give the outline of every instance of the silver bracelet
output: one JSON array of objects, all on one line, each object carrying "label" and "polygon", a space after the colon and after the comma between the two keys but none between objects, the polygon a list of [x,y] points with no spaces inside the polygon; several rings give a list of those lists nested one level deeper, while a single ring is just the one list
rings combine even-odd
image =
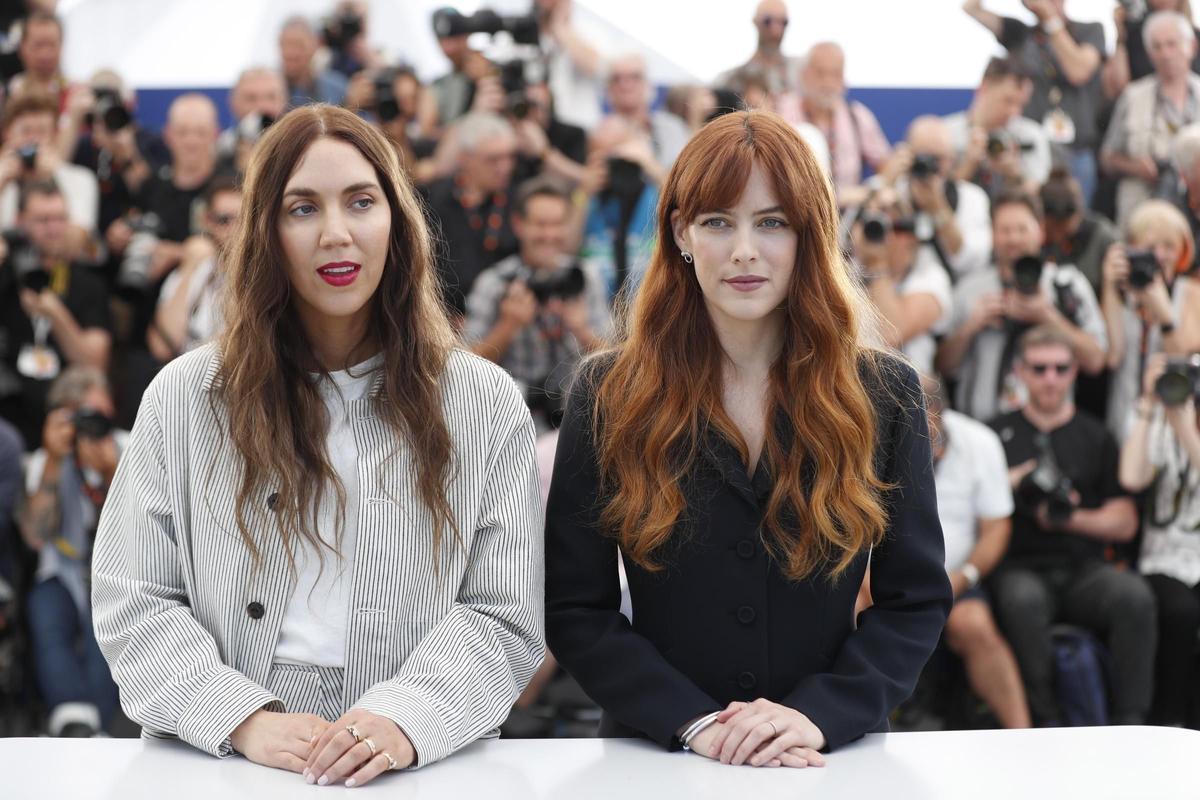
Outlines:
[{"label": "silver bracelet", "polygon": [[696,720],[685,730],[683,734],[679,737],[682,745],[682,749],[686,751],[691,749],[690,744],[691,740],[702,731],[717,721],[718,716],[722,712],[712,712]]}]

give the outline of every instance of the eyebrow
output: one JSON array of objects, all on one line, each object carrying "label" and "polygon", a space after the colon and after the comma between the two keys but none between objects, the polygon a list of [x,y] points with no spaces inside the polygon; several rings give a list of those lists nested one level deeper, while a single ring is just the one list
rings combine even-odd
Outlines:
[{"label": "eyebrow", "polygon": [[[763,215],[773,213],[782,213],[783,209],[778,205],[753,212],[753,216]],[[732,212],[728,209],[721,208],[707,213],[714,213],[731,214]]]},{"label": "eyebrow", "polygon": [[[381,192],[379,185],[374,182],[368,181],[353,184],[345,188],[341,194],[349,194],[369,189],[374,189]],[[316,197],[320,194],[315,190],[305,187],[295,187],[285,192],[284,197],[294,196],[301,197]]]}]

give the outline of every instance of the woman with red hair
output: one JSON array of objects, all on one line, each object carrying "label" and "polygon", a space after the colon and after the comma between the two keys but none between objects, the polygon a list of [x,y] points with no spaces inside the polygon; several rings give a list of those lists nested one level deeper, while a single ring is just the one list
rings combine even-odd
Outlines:
[{"label": "woman with red hair", "polygon": [[[671,749],[683,747],[725,763],[799,767],[824,764],[821,752],[885,727],[889,712],[907,697],[938,638],[950,606],[921,391],[916,373],[899,358],[872,349],[865,300],[837,246],[838,220],[831,185],[798,135],[775,114],[753,111],[722,116],[697,133],[675,162],[659,202],[657,250],[631,308],[622,342],[587,363],[569,398],[547,510],[547,635],[552,651],[605,712],[601,735],[644,735]],[[853,604],[870,559],[874,605],[855,621]],[[618,551],[625,562],[632,601],[632,623],[619,613]]]}]

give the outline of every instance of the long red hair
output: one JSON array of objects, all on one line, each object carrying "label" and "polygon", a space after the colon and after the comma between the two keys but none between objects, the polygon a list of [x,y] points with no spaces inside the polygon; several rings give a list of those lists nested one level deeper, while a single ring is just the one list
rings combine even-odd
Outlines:
[{"label": "long red hair", "polygon": [[877,369],[876,352],[865,343],[859,309],[869,307],[839,248],[837,208],[828,178],[798,134],[773,112],[751,111],[724,115],[700,130],[680,153],[663,188],[657,211],[657,243],[649,266],[630,308],[622,340],[598,385],[593,415],[605,501],[601,522],[635,563],[652,571],[661,568],[653,556],[669,540],[686,507],[680,484],[696,464],[705,435],[716,433],[736,445],[745,463],[749,449],[722,404],[722,353],[693,268],[684,262],[672,236],[671,216],[677,209],[685,225],[702,213],[735,205],[756,162],[770,177],[785,217],[798,234],[796,261],[787,293],[784,345],[772,373],[770,421],[783,414],[791,431],[768,424],[763,453],[774,482],[763,523],[763,543],[788,576],[798,581],[822,567],[837,578],[859,553],[883,540],[887,518],[880,493],[887,488],[874,469],[875,409],[862,372]]}]

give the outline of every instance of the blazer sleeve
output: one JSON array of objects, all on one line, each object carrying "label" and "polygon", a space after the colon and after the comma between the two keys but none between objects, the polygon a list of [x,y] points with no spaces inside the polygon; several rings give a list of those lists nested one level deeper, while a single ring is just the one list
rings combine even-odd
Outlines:
[{"label": "blazer sleeve", "polygon": [[912,367],[885,362],[882,376],[898,397],[892,404],[894,421],[879,427],[890,430],[881,460],[885,479],[895,487],[884,498],[889,514],[889,526],[883,543],[872,551],[870,571],[874,605],[860,615],[858,628],[844,642],[829,671],[805,677],[783,702],[807,715],[825,735],[828,749],[834,749],[884,725],[889,713],[911,693],[926,662],[937,643],[952,603],[952,592],[944,566],[944,543],[938,515],[927,424],[919,381]]},{"label": "blazer sleeve", "polygon": [[488,473],[468,555],[468,563],[453,607],[424,638],[404,662],[397,676],[370,687],[354,705],[393,720],[405,731],[417,754],[419,767],[434,763],[493,729],[505,720],[514,702],[541,663],[544,654],[543,549],[540,533],[542,518],[535,452],[533,422],[516,386],[506,375],[498,375],[499,392],[493,394],[493,425],[497,443],[490,449]]},{"label": "blazer sleeve", "polygon": [[102,511],[94,549],[92,602],[96,639],[119,687],[123,711],[151,736],[175,736],[215,756],[230,756],[233,751],[228,737],[234,728],[259,708],[283,711],[280,700],[223,661],[214,640],[193,615],[187,593],[168,487],[171,480],[165,455],[159,380],[149,386]]},{"label": "blazer sleeve", "polygon": [[546,531],[546,587],[548,644],[553,654],[578,681],[585,692],[618,722],[642,732],[668,749],[679,749],[676,730],[692,718],[724,708],[668,662],[651,642],[635,632],[621,610],[616,541],[600,533],[598,461],[591,426],[592,388],[597,378],[585,372],[572,388],[560,433],[547,508]]}]

